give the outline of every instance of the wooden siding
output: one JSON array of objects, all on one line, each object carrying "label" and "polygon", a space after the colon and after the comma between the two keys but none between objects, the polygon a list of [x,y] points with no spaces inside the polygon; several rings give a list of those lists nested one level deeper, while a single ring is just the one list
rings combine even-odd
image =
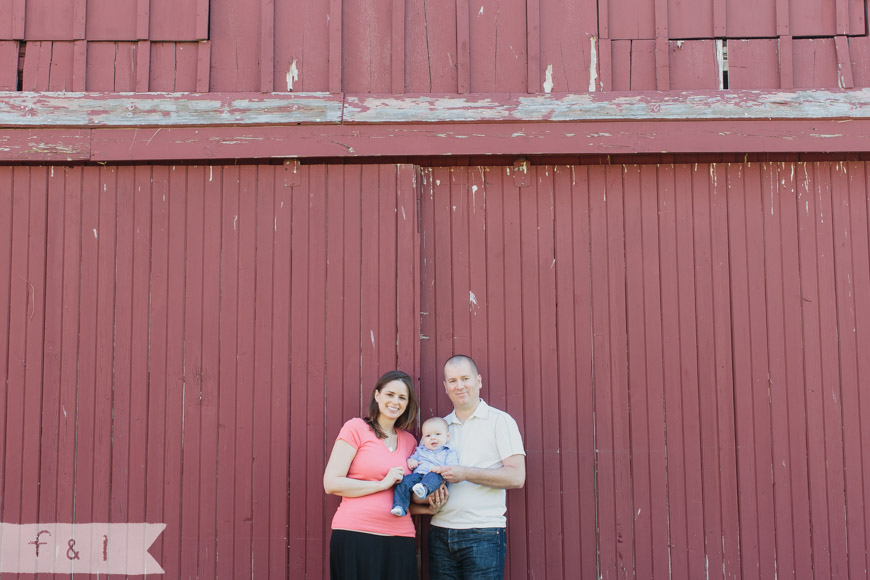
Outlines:
[{"label": "wooden siding", "polygon": [[868,254],[868,166],[863,163],[756,163],[730,164],[531,167],[530,185],[520,188],[510,168],[437,168],[423,171],[422,222],[422,367],[423,414],[444,414],[450,409],[437,381],[441,361],[456,351],[477,358],[484,377],[483,397],[518,418],[528,450],[526,489],[509,492],[509,578],[865,578],[867,538],[867,398],[859,386],[868,382],[870,342],[870,258]]},{"label": "wooden siding", "polygon": [[321,482],[325,458],[343,421],[357,414],[380,372],[398,367],[418,375],[418,333],[415,168],[408,166],[343,166],[302,168],[290,166],[0,167],[0,366],[1,381],[0,519],[4,522],[167,522],[167,529],[151,550],[171,578],[297,578],[301,569],[314,578],[324,576],[325,544],[335,501],[325,499]]},{"label": "wooden siding", "polygon": [[323,464],[342,421],[356,414],[379,372],[398,366],[418,375],[423,417],[450,411],[439,377],[441,361],[454,352],[468,352],[480,362],[486,400],[517,418],[528,450],[526,489],[509,492],[509,578],[523,578],[865,578],[868,537],[870,402],[861,387],[870,375],[870,165],[861,162],[529,167],[526,174],[508,167],[300,166],[17,167],[0,169],[0,305],[0,380],[2,521],[149,521],[169,524],[151,552],[172,577],[324,578],[329,524],[337,500],[322,493]]},{"label": "wooden siding", "polygon": [[[867,49],[865,3],[861,0],[701,0],[689,3],[676,0],[493,0],[428,3],[421,0],[312,1],[214,0],[0,0],[0,89],[88,91],[303,92],[416,94],[423,93],[571,93],[684,89],[699,86],[719,88],[728,51],[717,53],[715,45],[752,41],[764,57],[733,64],[751,71],[759,88],[847,88],[865,85],[868,59],[859,58]],[[25,54],[22,62],[10,55]]]}]

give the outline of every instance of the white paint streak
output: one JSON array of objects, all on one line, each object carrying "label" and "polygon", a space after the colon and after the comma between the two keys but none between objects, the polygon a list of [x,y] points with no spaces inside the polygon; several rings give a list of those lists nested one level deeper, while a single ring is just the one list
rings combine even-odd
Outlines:
[{"label": "white paint streak", "polygon": [[592,93],[596,91],[596,86],[598,75],[598,62],[596,38],[595,36],[590,36],[590,54],[589,77],[589,92]]},{"label": "white paint streak", "polygon": [[68,416],[67,412],[64,405],[63,407],[62,405],[62,410],[65,418],[69,417]]},{"label": "white paint streak", "polygon": [[213,168],[211,165],[209,168],[209,182],[212,182],[213,180]]},{"label": "white paint streak", "polygon": [[54,169],[53,165],[50,169],[50,176],[53,177],[54,177]]},{"label": "white paint streak", "polygon": [[401,208],[402,215],[402,219],[406,221],[407,219],[405,209],[403,205]]},{"label": "white paint streak", "polygon": [[482,16],[484,12],[484,8],[482,5],[479,11],[478,16],[478,17]]},{"label": "white paint streak", "polygon": [[298,82],[299,74],[297,66],[297,59],[294,59],[290,65],[289,69],[286,74],[287,92],[293,91],[293,83]]},{"label": "white paint streak", "polygon": [[96,240],[98,237],[98,232],[96,228],[92,230],[95,238]]},{"label": "white paint streak", "polygon": [[375,349],[376,348],[375,343],[375,339],[374,335],[373,330],[370,330],[370,336],[373,349]]},{"label": "white paint streak", "polygon": [[478,304],[475,294],[471,290],[469,293],[470,297],[470,301],[469,310],[472,311],[474,306],[475,307],[479,305]]},{"label": "white paint streak", "polygon": [[233,226],[234,230],[237,230],[238,220],[238,215],[237,215],[235,216],[234,217]]},{"label": "white paint streak", "polygon": [[543,88],[545,93],[549,94],[552,90],[554,85],[553,80],[553,64],[548,64],[545,74],[545,80],[543,84]]}]

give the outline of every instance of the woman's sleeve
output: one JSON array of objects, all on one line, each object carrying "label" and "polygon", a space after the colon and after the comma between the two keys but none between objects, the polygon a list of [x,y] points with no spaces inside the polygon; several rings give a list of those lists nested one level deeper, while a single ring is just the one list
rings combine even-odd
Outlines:
[{"label": "woman's sleeve", "polygon": [[358,450],[362,443],[362,438],[360,430],[360,423],[365,428],[369,427],[360,419],[356,418],[348,421],[343,425],[336,439],[344,440]]}]

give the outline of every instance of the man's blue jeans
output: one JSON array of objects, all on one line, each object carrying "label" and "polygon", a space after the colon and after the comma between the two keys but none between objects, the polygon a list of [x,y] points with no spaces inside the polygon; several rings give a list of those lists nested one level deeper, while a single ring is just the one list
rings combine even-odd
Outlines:
[{"label": "man's blue jeans", "polygon": [[506,549],[506,533],[504,528],[451,529],[431,526],[429,533],[429,571],[431,580],[499,580],[503,578]]}]

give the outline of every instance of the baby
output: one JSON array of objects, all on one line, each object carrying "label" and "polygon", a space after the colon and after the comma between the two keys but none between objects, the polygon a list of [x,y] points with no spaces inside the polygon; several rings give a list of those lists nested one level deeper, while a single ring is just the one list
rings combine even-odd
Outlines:
[{"label": "baby", "polygon": [[432,492],[436,490],[441,486],[443,479],[440,474],[432,472],[431,468],[436,466],[457,465],[459,461],[456,452],[446,445],[450,437],[447,421],[440,417],[433,417],[423,423],[421,443],[407,461],[408,466],[413,472],[405,477],[395,488],[393,506],[391,513],[397,516],[403,516],[408,512],[411,490],[419,499],[424,499]]}]

